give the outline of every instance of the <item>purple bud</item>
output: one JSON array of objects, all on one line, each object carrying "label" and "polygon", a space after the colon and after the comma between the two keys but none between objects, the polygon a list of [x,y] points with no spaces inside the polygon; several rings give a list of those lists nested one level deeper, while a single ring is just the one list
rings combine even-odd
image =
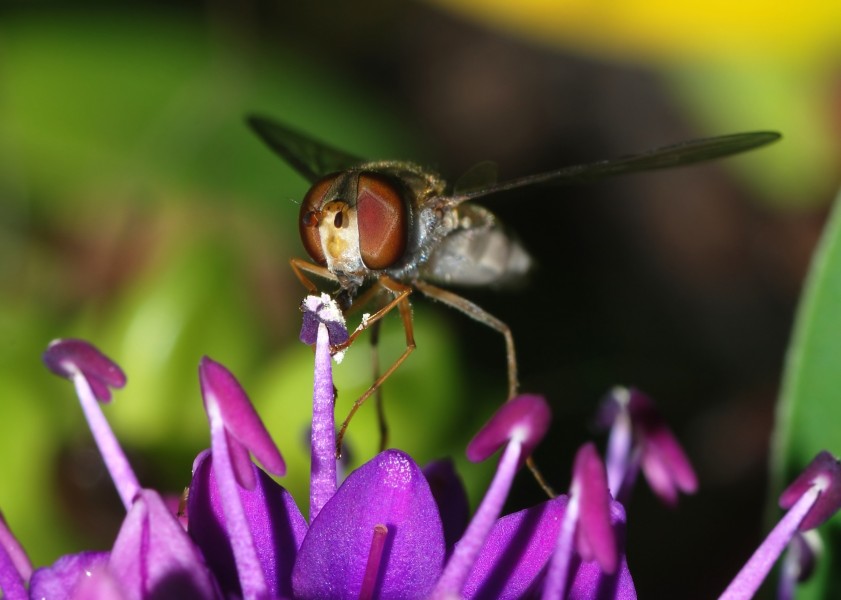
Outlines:
[{"label": "purple bud", "polygon": [[386,525],[385,559],[378,577],[377,596],[381,598],[427,597],[441,572],[445,552],[443,530],[435,501],[420,469],[408,455],[396,450],[387,450],[352,472],[310,525],[309,530],[300,547],[293,571],[293,586],[296,598],[360,597],[372,547],[372,535],[378,525]]},{"label": "purple bud", "polygon": [[779,502],[781,508],[788,509],[813,486],[818,486],[820,494],[814,505],[800,525],[799,530],[804,531],[817,527],[834,515],[841,507],[841,463],[827,451],[821,451],[796,479],[781,494]]},{"label": "purple bud", "polygon": [[50,343],[42,358],[46,366],[54,373],[65,378],[72,379],[75,375],[80,374],[86,378],[95,396],[101,402],[108,402],[111,398],[110,387],[121,388],[126,384],[126,377],[118,365],[112,361],[91,344],[83,340],[69,338],[55,340]]},{"label": "purple bud", "polygon": [[528,457],[547,431],[551,420],[551,411],[543,397],[536,395],[521,395],[503,404],[480,431],[476,435],[467,447],[467,456],[470,461],[477,462],[487,459],[510,440],[517,439],[522,446],[520,465]]}]

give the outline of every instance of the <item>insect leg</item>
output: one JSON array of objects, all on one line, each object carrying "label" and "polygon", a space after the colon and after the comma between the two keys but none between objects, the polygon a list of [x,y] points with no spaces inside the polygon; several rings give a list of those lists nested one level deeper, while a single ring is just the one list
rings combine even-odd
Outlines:
[{"label": "insect leg", "polygon": [[[388,440],[388,426],[385,416],[382,386],[378,386],[374,394],[374,400],[377,411],[378,422],[380,433],[380,451],[385,450]],[[369,328],[370,332],[372,370],[373,376],[371,381],[376,381],[380,376],[380,364],[378,347],[381,321],[373,321]],[[357,297],[349,308],[346,314],[352,313],[367,305],[379,294],[384,290],[390,291],[378,280],[361,295]]]},{"label": "insect leg", "polygon": [[[345,421],[338,439],[338,448],[341,447],[342,438],[352,415],[374,390],[380,433],[380,446],[381,450],[385,449],[388,437],[388,431],[380,383],[388,376],[380,377],[379,369],[378,346],[380,319],[396,305],[402,299],[398,297],[367,319],[366,323],[359,327],[345,343],[331,348],[333,352],[340,351],[347,348],[363,330],[370,328],[371,332],[373,379],[372,389],[355,404],[350,416]],[[318,294],[318,288],[307,275],[307,273],[330,280],[337,281],[336,276],[326,268],[297,258],[292,258],[290,262],[291,268],[298,279],[311,294]],[[397,295],[404,290],[395,290],[396,282],[392,282],[392,286],[388,287],[378,280],[375,284],[355,300],[348,309],[348,313],[353,312],[366,305],[384,288],[391,293]],[[406,296],[410,292],[411,288],[407,288]],[[409,337],[407,334],[407,348]],[[400,362],[406,357],[401,357]]]},{"label": "insect leg", "polygon": [[[375,389],[374,400],[377,411],[377,415],[380,432],[380,453],[386,449],[388,442],[388,427],[384,409],[383,388],[380,386]],[[370,341],[371,341],[373,382],[380,378],[380,365],[378,347],[381,321],[377,321],[371,327]]]},{"label": "insect leg", "polygon": [[338,278],[326,268],[298,258],[291,258],[290,265],[295,275],[308,291],[312,294],[318,294],[319,290],[309,277],[307,277],[306,273],[312,274],[332,281],[338,281]]},{"label": "insect leg", "polygon": [[[413,283],[417,289],[425,295],[450,306],[470,317],[498,331],[504,336],[506,347],[509,389],[508,396],[509,400],[517,394],[518,386],[516,357],[512,333],[509,327],[503,322],[490,314],[474,303],[454,293],[421,281],[417,281]],[[557,495],[548,484],[531,456],[525,461],[533,476],[538,484],[551,499]]]},{"label": "insect leg", "polygon": [[359,295],[355,297],[352,303],[345,312],[346,316],[354,313],[371,304],[382,304],[380,300],[374,303],[376,296],[382,292],[383,287],[377,279],[374,284]]},{"label": "insect leg", "polygon": [[413,288],[386,277],[381,277],[378,282],[386,289],[394,295],[393,299],[372,315],[357,328],[345,343],[336,347],[337,351],[345,348],[352,343],[359,333],[372,326],[394,308],[398,308],[403,322],[406,338],[406,347],[402,354],[373,383],[354,403],[350,410],[337,435],[337,456],[341,456],[341,448],[344,436],[351,420],[355,413],[362,405],[403,362],[415,348],[411,309],[408,298]]},{"label": "insect leg", "polygon": [[422,281],[414,281],[415,287],[425,295],[450,306],[470,317],[501,333],[505,339],[506,349],[508,384],[508,399],[512,398],[517,394],[518,388],[516,356],[512,332],[506,324],[474,303],[454,293]]}]

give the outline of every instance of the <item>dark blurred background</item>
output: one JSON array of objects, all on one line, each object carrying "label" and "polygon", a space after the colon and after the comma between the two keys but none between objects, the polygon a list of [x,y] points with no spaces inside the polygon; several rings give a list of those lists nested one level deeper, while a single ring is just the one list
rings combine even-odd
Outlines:
[{"label": "dark blurred background", "polygon": [[[464,290],[464,295],[510,325],[516,338],[522,390],[546,394],[554,409],[553,429],[535,456],[553,486],[566,488],[574,450],[586,439],[604,440],[591,426],[598,400],[615,384],[634,385],[651,393],[685,445],[699,473],[701,492],[668,511],[642,486],[628,508],[628,559],[641,598],[705,598],[722,590],[762,536],[768,444],[781,369],[802,279],[839,179],[839,8],[804,11],[792,3],[762,14],[718,13],[703,6],[629,2],[620,7],[568,2],[549,11],[539,2],[520,2],[512,14],[502,4],[455,1],[396,3],[375,0],[355,3],[206,2],[132,3],[6,3],[0,7],[0,336],[0,444],[0,507],[37,564],[49,564],[61,553],[109,545],[122,513],[66,385],[48,375],[37,359],[51,337],[78,336],[92,340],[124,367],[130,382],[107,413],[146,485],[177,493],[187,483],[192,457],[208,443],[195,374],[200,355],[209,354],[238,374],[290,462],[289,488],[305,498],[308,466],[301,438],[309,409],[312,354],[296,340],[303,289],[288,269],[288,258],[302,255],[295,219],[306,184],[247,131],[242,116],[257,110],[356,154],[372,158],[404,158],[430,165],[451,181],[477,161],[495,160],[504,179],[571,164],[618,156],[687,139],[758,129],[780,130],[786,138],[774,147],[712,164],[565,188],[536,188],[494,196],[485,203],[520,236],[539,264],[530,282],[519,291]],[[489,474],[462,459],[465,441],[505,397],[504,346],[498,334],[445,307],[414,299],[418,349],[385,388],[394,444],[423,460],[455,454],[476,503]],[[368,352],[361,346],[336,370],[340,412],[366,387]],[[372,406],[353,425],[348,443],[357,463],[376,448]],[[513,511],[541,501],[541,490],[523,473],[508,506]],[[383,361],[399,352],[403,333],[396,315],[383,326]]]}]

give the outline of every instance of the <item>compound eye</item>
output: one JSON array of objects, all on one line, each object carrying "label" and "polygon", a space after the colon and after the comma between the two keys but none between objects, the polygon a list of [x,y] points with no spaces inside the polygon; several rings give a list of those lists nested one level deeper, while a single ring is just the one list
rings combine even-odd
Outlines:
[{"label": "compound eye", "polygon": [[361,258],[369,269],[384,269],[393,265],[403,257],[407,244],[409,217],[402,187],[395,180],[371,173],[364,173],[359,176],[357,199],[357,223]]},{"label": "compound eye", "polygon": [[314,262],[325,267],[327,263],[321,241],[319,230],[319,225],[321,218],[321,210],[324,203],[324,197],[328,192],[333,182],[339,175],[333,174],[325,177],[314,183],[303,199],[300,210],[299,231],[304,248]]}]

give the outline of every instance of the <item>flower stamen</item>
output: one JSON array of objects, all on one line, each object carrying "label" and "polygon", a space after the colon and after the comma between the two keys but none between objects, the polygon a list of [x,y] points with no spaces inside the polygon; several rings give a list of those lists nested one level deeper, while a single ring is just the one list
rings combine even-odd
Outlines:
[{"label": "flower stamen", "polygon": [[320,323],[318,327],[315,355],[315,366],[311,439],[310,517],[310,523],[314,520],[326,502],[335,494],[337,487],[337,463],[335,453],[336,443],[334,405],[334,391],[332,377],[329,334],[325,323]]},{"label": "flower stamen", "polygon": [[781,494],[780,505],[789,511],[772,530],[720,597],[720,600],[740,600],[752,598],[779,557],[797,533],[806,531],[818,526],[835,514],[841,507],[841,463],[825,451],[819,453],[795,481]]},{"label": "flower stamen", "polygon": [[374,593],[376,586],[382,563],[382,559],[388,534],[388,528],[382,524],[376,524],[374,528],[372,541],[365,572],[359,597],[360,600],[370,600],[374,597]]},{"label": "flower stamen", "polygon": [[231,373],[220,364],[204,356],[199,368],[202,393],[210,427],[213,468],[216,473],[222,507],[244,598],[262,598],[268,594],[268,584],[259,559],[239,489],[253,490],[256,485],[255,471],[249,457],[249,450],[256,456],[267,470],[281,476],[285,471],[285,463],[244,391]]},{"label": "flower stamen", "polygon": [[[304,316],[300,336],[302,342],[315,345],[315,360],[313,406],[311,433],[310,523],[314,520],[325,504],[337,491],[336,437],[334,407],[335,398],[332,374],[331,349],[349,338],[342,313],[335,301],[325,294],[319,296],[309,295],[300,306]],[[344,352],[332,356],[333,360],[340,362]]]},{"label": "flower stamen", "polygon": [[[9,565],[17,572],[23,581],[29,581],[33,570],[31,563],[24,549],[9,528],[2,513],[0,513],[0,553],[4,553]],[[5,567],[0,567],[0,571],[5,571]],[[0,557],[0,562],[3,562],[4,558]],[[1,585],[0,589],[5,589]]]},{"label": "flower stamen", "polygon": [[611,522],[610,505],[611,501],[608,490],[606,471],[594,444],[588,443],[580,448],[575,459],[572,483],[570,487],[570,499],[562,521],[557,544],[551,562],[543,592],[543,598],[561,598],[567,590],[573,556],[576,550],[584,561],[596,560],[603,572],[609,575],[615,573],[618,565],[617,541]]},{"label": "flower stamen", "polygon": [[139,483],[122,449],[99,406],[99,402],[109,402],[111,398],[109,387],[122,388],[127,380],[120,368],[91,344],[82,340],[72,339],[59,339],[51,342],[43,355],[43,361],[51,371],[72,381],[92,434],[111,477],[126,510],[130,508],[140,488]]},{"label": "flower stamen", "polygon": [[475,462],[486,459],[504,445],[505,447],[494,477],[486,494],[463,536],[456,546],[432,594],[434,598],[458,597],[488,536],[501,512],[517,471],[549,428],[550,410],[541,396],[523,395],[506,402],[472,440],[467,449],[467,458]]},{"label": "flower stamen", "polygon": [[620,502],[626,503],[641,468],[653,492],[668,505],[673,506],[677,503],[679,492],[691,494],[697,490],[698,481],[690,462],[679,443],[650,398],[637,389],[618,387],[611,390],[602,406],[599,419],[602,424],[610,427],[607,455],[607,468],[609,488],[614,498]]}]

